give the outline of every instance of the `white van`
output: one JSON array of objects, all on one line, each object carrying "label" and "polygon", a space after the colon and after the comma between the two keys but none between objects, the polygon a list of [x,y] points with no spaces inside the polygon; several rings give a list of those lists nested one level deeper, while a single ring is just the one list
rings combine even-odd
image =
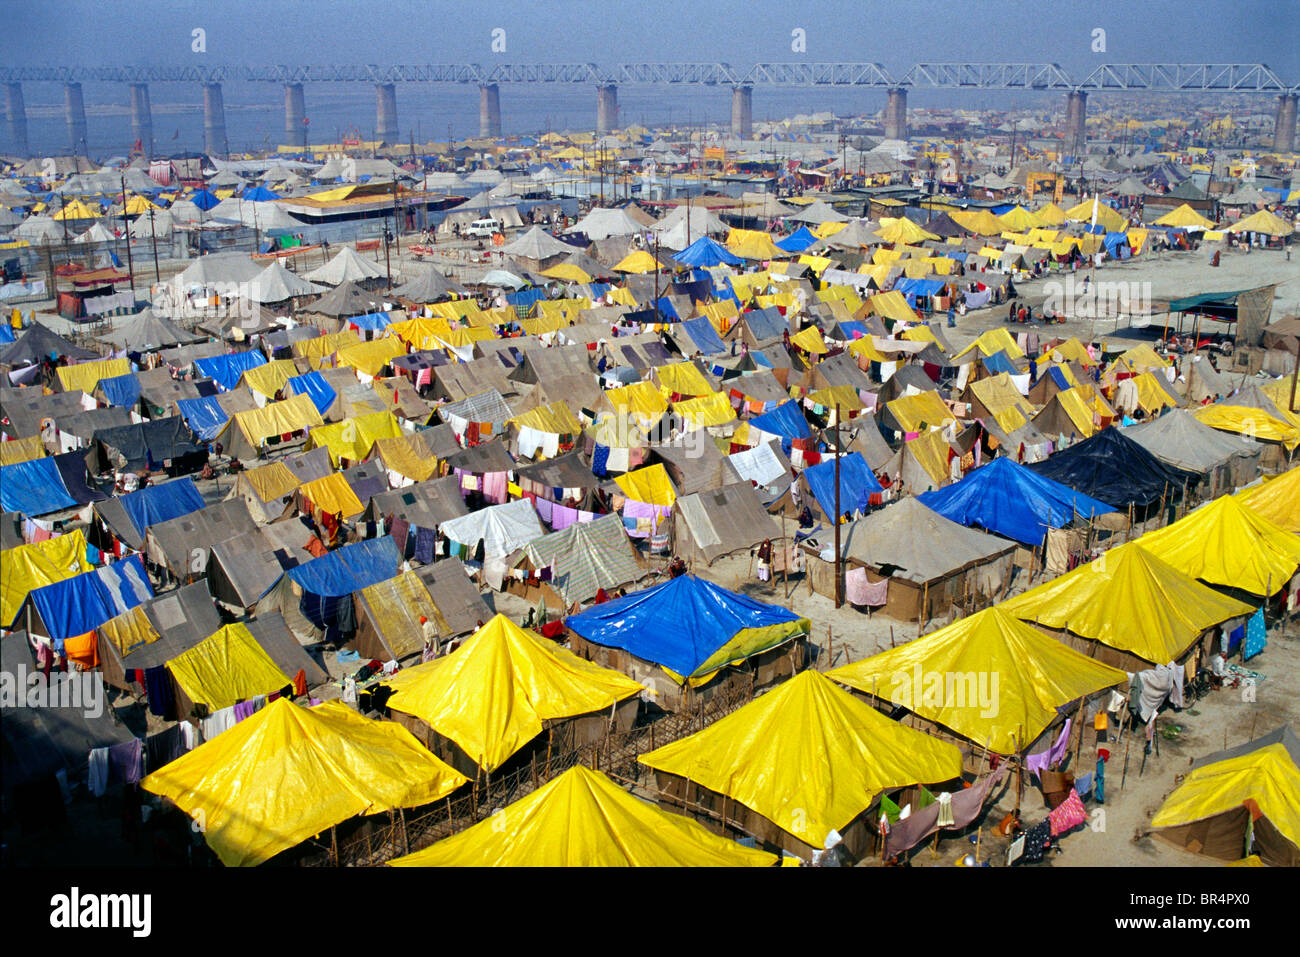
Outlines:
[{"label": "white van", "polygon": [[463,230],[462,235],[471,238],[490,238],[498,233],[504,233],[504,223],[498,219],[488,218],[474,221],[467,228]]}]

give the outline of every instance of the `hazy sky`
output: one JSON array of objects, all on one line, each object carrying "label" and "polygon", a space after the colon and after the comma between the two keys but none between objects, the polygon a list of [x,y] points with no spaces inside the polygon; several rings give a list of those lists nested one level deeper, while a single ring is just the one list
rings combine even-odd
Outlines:
[{"label": "hazy sky", "polygon": [[[722,60],[741,67],[760,60],[875,60],[897,75],[917,60],[1053,60],[1079,79],[1100,62],[1202,61],[1265,62],[1289,83],[1300,83],[1300,0],[860,0],[721,2],[705,0],[541,0],[517,2],[418,0],[258,0],[0,0],[0,62],[9,65],[178,65],[192,62],[246,64],[499,62],[592,61],[604,64],[638,60]],[[191,53],[191,30],[206,29],[207,53]],[[1092,29],[1106,29],[1107,53],[1091,53]],[[507,53],[491,52],[491,30],[506,29]],[[806,30],[807,53],[791,52],[791,30]]]}]

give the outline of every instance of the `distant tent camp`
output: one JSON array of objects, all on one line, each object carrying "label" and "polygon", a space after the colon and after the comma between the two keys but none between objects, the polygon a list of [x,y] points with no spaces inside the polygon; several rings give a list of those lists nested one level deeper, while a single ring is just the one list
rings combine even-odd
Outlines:
[{"label": "distant tent camp", "polygon": [[770,853],[733,842],[684,817],[664,811],[616,786],[604,773],[578,765],[476,825],[414,853],[388,862],[393,867],[666,867],[687,866],[704,867],[773,866],[778,859]]},{"label": "distant tent camp", "polygon": [[1300,756],[1300,741],[1287,725],[1246,744],[1209,755],[1193,763],[1192,768],[1151,819],[1155,835],[1177,847],[1233,863],[1254,854],[1267,866],[1300,867]]},{"label": "distant tent camp", "polygon": [[169,799],[186,814],[204,821],[204,838],[225,866],[254,866],[349,818],[434,803],[448,796],[468,780],[426,751],[407,731],[392,723],[367,720],[339,701],[304,709],[284,697],[143,779],[142,788]]}]

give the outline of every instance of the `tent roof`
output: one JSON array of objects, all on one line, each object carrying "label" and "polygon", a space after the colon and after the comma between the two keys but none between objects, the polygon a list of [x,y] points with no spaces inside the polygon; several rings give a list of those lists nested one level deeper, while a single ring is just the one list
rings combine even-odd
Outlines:
[{"label": "tent roof", "polygon": [[808,630],[808,621],[785,608],[769,605],[692,575],[683,575],[660,584],[599,605],[566,619],[567,628],[592,643],[625,649],[632,654],[689,678],[710,675],[717,669],[777,645]]},{"label": "tent roof", "polygon": [[203,816],[205,840],[226,866],[254,866],[353,816],[433,803],[447,796],[468,780],[428,752],[409,732],[394,723],[369,721],[339,701],[304,709],[283,697],[194,750],[144,778],[143,788],[168,798],[191,817]]},{"label": "tent roof", "polygon": [[552,582],[567,604],[586,602],[595,597],[600,589],[612,589],[640,579],[650,572],[641,568],[636,551],[624,530],[621,518],[614,512],[590,522],[576,523],[563,530],[533,540],[524,546],[523,553],[535,568],[553,566]]},{"label": "tent roof", "polygon": [[538,261],[557,256],[566,256],[575,251],[575,247],[558,239],[537,225],[535,225],[499,250],[503,255],[515,256]]},{"label": "tent roof", "polygon": [[[830,678],[910,710],[1000,754],[1014,754],[1031,745],[1058,715],[1058,709],[1092,693],[1127,682],[1126,673],[1092,660],[1033,627],[1019,621],[996,606],[977,613],[899,647],[826,672]],[[950,694],[954,676],[986,676],[983,704],[979,694]],[[949,687],[937,694],[925,675],[944,676]],[[914,687],[918,668],[921,687]]]},{"label": "tent roof", "polygon": [[1292,532],[1300,533],[1300,466],[1294,466],[1287,472],[1272,478],[1265,478],[1260,485],[1242,490],[1236,496],[1242,504],[1280,527]]},{"label": "tent roof", "polygon": [[327,292],[317,300],[304,307],[303,311],[336,317],[349,317],[367,314],[383,309],[383,296],[363,289],[351,280],[344,280],[332,290]]},{"label": "tent roof", "polygon": [[1084,440],[1054,454],[1049,459],[1026,466],[1037,474],[1053,480],[1091,497],[1108,502],[1117,508],[1149,505],[1178,490],[1194,479],[1193,475],[1165,464],[1117,428],[1107,428]]},{"label": "tent roof", "polygon": [[777,859],[768,852],[749,848],[714,834],[700,824],[631,795],[600,772],[578,765],[487,819],[425,849],[389,862],[391,866],[433,867],[529,866],[533,867],[694,866],[701,867],[772,866]]},{"label": "tent roof", "polygon": [[807,670],[700,731],[642,756],[638,761],[652,769],[678,775],[743,804],[814,848],[823,848],[830,830],[841,830],[866,810],[883,790],[916,784],[937,783],[961,777],[961,753],[955,746],[898,723],[847,692],[819,672]]},{"label": "tent roof", "polygon": [[1228,436],[1199,422],[1191,412],[1185,409],[1175,409],[1154,419],[1123,429],[1122,434],[1133,440],[1162,461],[1176,468],[1204,474],[1221,465],[1235,456],[1258,454],[1257,444]]},{"label": "tent roof", "polygon": [[375,262],[363,258],[351,247],[346,245],[328,262],[302,277],[309,281],[335,286],[347,281],[359,282],[386,276],[385,270]]},{"label": "tent roof", "polygon": [[491,772],[545,730],[547,722],[610,709],[613,704],[643,691],[642,685],[625,675],[584,660],[531,631],[523,629],[499,613],[450,654],[407,670],[387,682],[394,690],[388,707],[420,718],[441,735],[455,742],[473,762]]}]

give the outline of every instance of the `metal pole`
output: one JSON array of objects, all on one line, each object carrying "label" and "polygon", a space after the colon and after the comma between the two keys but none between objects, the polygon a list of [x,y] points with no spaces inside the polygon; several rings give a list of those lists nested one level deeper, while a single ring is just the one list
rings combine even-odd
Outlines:
[{"label": "metal pole", "polygon": [[149,215],[151,230],[151,239],[154,263],[155,267],[155,284],[160,283],[161,281],[157,250],[155,226],[155,210],[152,203],[149,210]]},{"label": "metal pole", "polygon": [[840,459],[840,407],[838,402],[835,407],[835,415],[836,419],[834,441],[835,514],[833,518],[834,534],[835,609],[841,608],[843,602],[840,518],[842,513],[841,508],[840,477],[841,470]]},{"label": "metal pole", "polygon": [[135,290],[134,274],[129,231],[129,223],[126,217],[126,203],[127,203],[124,178],[124,172],[121,176],[121,183],[123,203],[122,218],[125,237],[131,290],[134,296]]}]

